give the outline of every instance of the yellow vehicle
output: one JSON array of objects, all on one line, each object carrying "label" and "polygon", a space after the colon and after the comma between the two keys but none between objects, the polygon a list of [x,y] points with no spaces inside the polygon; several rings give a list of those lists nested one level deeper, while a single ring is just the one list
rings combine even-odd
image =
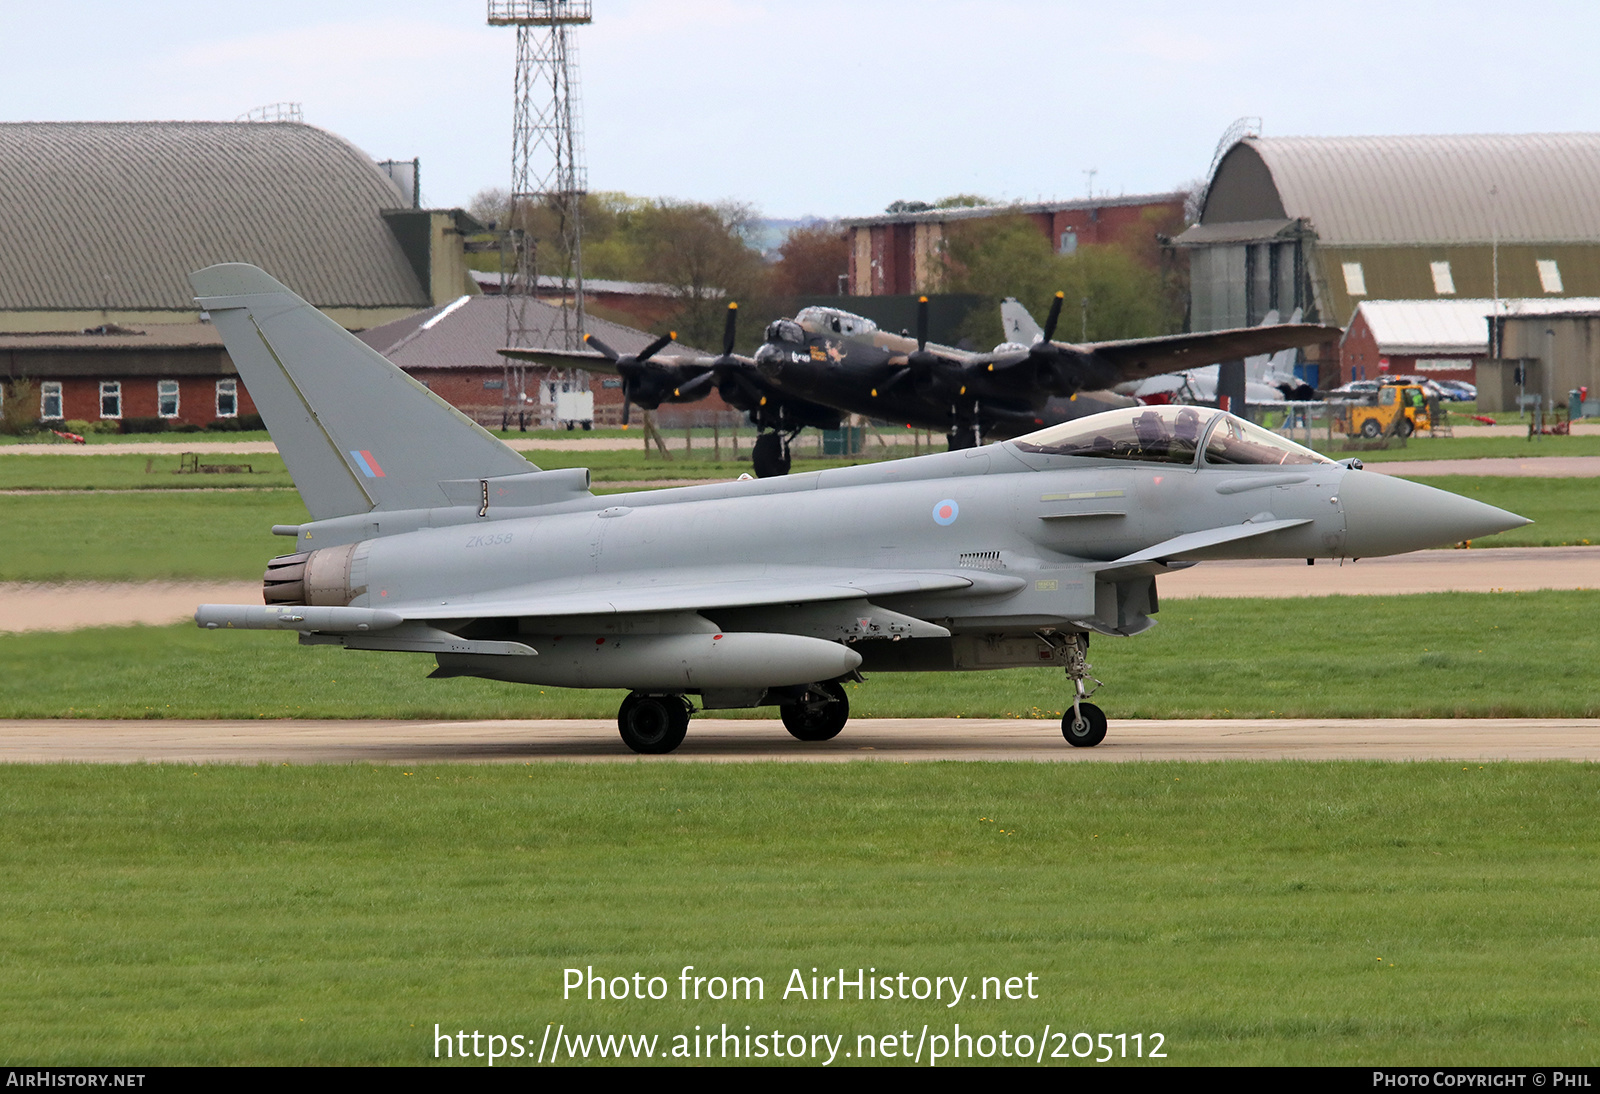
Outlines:
[{"label": "yellow vehicle", "polygon": [[1432,430],[1428,399],[1423,389],[1415,384],[1389,384],[1385,383],[1367,402],[1346,404],[1335,416],[1335,428],[1352,438],[1359,437],[1370,439],[1393,435],[1408,437],[1418,430]]}]

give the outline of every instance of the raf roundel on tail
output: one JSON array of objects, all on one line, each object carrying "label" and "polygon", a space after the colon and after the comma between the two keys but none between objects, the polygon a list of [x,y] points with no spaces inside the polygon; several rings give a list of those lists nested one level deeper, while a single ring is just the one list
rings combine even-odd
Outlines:
[{"label": "raf roundel on tail", "polygon": [[200,627],[296,630],[302,643],[434,654],[438,677],[473,676],[532,684],[629,689],[618,716],[621,737],[635,752],[667,753],[683,742],[693,710],[776,705],[791,735],[809,742],[837,736],[849,717],[843,682],[874,672],[1053,666],[1066,672],[1062,736],[1075,747],[1099,744],[1108,722],[1090,695],[1089,636],[1132,636],[1155,624],[1159,575],[1212,558],[1364,558],[1482,537],[1527,523],[1522,517],[1469,499],[1342,465],[1230,414],[1198,406],[1134,407],[1077,419],[997,444],[866,466],[596,497],[583,469],[541,471],[255,266],[224,264],[191,275],[199,304],[210,313],[310,512],[311,522],[273,530],[297,535],[296,550],[269,563],[262,607],[202,605],[195,615]]}]

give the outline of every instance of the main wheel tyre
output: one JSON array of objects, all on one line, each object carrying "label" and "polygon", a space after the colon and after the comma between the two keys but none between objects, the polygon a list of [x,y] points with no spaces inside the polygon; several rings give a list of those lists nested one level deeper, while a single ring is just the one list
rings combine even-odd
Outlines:
[{"label": "main wheel tyre", "polygon": [[781,704],[779,708],[782,720],[788,732],[798,740],[812,742],[830,740],[841,732],[849,718],[849,703],[844,689],[837,683],[818,684],[815,688],[830,696],[827,702],[809,706],[805,703]]},{"label": "main wheel tyre", "polygon": [[1403,438],[1408,438],[1415,432],[1415,425],[1410,419],[1402,419],[1397,428],[1398,435]]},{"label": "main wheel tyre", "polygon": [[646,754],[669,754],[680,745],[686,736],[689,720],[689,707],[681,696],[656,696],[633,693],[621,704],[618,717],[619,732],[625,744],[634,752]]},{"label": "main wheel tyre", "polygon": [[752,465],[757,478],[776,477],[785,475],[789,472],[791,461],[784,447],[782,438],[777,432],[766,432],[759,434],[752,448]]},{"label": "main wheel tyre", "polygon": [[1108,725],[1107,717],[1099,707],[1091,703],[1083,702],[1078,705],[1079,716],[1075,719],[1073,709],[1066,710],[1062,720],[1062,734],[1067,742],[1076,747],[1091,747],[1100,743],[1106,736]]},{"label": "main wheel tyre", "polygon": [[1382,428],[1376,419],[1370,418],[1363,422],[1360,431],[1361,436],[1367,439],[1375,439],[1381,435]]}]

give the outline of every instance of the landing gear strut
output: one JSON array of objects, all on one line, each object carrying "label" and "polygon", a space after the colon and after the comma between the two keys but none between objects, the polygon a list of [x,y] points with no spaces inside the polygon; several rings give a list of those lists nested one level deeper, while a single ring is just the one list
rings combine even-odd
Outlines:
[{"label": "landing gear strut", "polygon": [[982,446],[984,442],[982,437],[983,429],[980,404],[975,401],[972,405],[970,419],[964,420],[958,407],[952,406],[947,434],[948,450],[953,451],[962,450]]},{"label": "landing gear strut", "polygon": [[763,431],[757,436],[752,449],[752,466],[758,478],[785,476],[790,471],[791,459],[789,444],[793,436],[774,431]]},{"label": "landing gear strut", "polygon": [[831,740],[844,728],[849,716],[849,702],[843,687],[837,683],[824,683],[810,686],[802,700],[779,705],[780,715],[787,730],[798,740],[810,742]]},{"label": "landing gear strut", "polygon": [[[1087,663],[1088,635],[1083,632],[1066,636],[1059,646],[1066,656],[1065,672],[1075,686],[1072,708],[1065,713],[1062,720],[1062,735],[1073,747],[1092,747],[1102,742],[1107,733],[1108,719],[1100,707],[1085,700],[1104,684],[1090,674],[1092,666]],[[1093,681],[1095,687],[1088,690],[1085,685],[1085,679]]]},{"label": "landing gear strut", "polygon": [[666,754],[677,748],[685,738],[689,722],[691,706],[683,695],[653,695],[633,691],[621,704],[618,717],[619,732],[625,744],[633,751],[644,754]]}]

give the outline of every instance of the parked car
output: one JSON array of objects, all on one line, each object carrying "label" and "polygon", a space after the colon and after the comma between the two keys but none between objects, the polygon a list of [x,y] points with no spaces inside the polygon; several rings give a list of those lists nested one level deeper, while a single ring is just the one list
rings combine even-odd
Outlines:
[{"label": "parked car", "polygon": [[1445,393],[1444,397],[1450,400],[1463,402],[1476,400],[1477,394],[1475,386],[1468,382],[1457,380],[1437,380],[1437,384]]},{"label": "parked car", "polygon": [[1375,395],[1380,385],[1377,380],[1355,380],[1340,386],[1328,392],[1328,398],[1333,401],[1351,401],[1364,400]]}]

